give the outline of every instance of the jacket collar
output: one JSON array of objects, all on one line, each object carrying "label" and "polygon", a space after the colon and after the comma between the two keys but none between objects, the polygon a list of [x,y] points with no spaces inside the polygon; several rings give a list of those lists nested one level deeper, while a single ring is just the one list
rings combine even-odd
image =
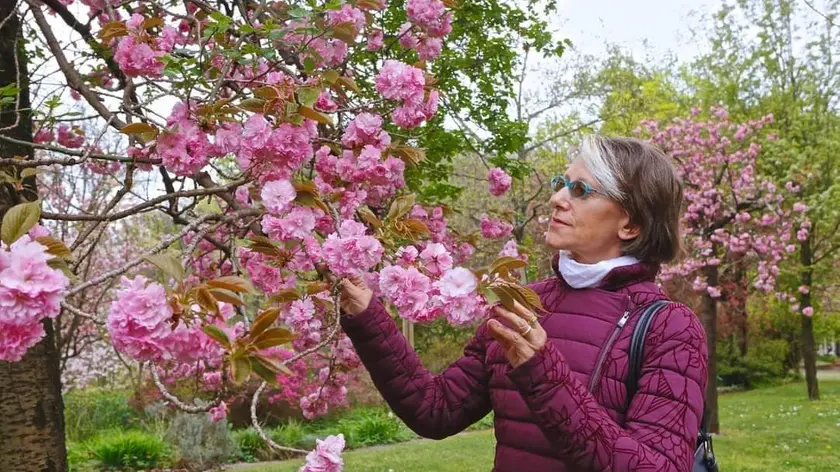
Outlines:
[{"label": "jacket collar", "polygon": [[[597,287],[598,288],[611,291],[616,291],[633,284],[644,282],[653,282],[660,269],[660,263],[639,262],[639,263],[614,268],[607,274]],[[570,288],[561,275],[558,268],[559,254],[554,254],[551,265],[554,272],[558,278],[561,285]]]}]

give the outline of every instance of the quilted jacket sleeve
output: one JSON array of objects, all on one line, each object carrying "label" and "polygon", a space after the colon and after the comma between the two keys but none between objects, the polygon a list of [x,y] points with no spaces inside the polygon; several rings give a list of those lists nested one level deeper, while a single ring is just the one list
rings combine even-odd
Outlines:
[{"label": "quilted jacket sleeve", "polygon": [[460,432],[489,413],[491,408],[489,393],[489,372],[484,361],[488,336],[485,325],[481,326],[475,336],[465,348],[464,355],[436,377],[423,367],[417,355],[409,345],[380,301],[374,299],[367,310],[355,316],[343,316],[341,323],[378,389],[395,413],[414,431],[421,436],[434,439],[441,439]]},{"label": "quilted jacket sleeve", "polygon": [[637,392],[629,406],[624,427],[617,424],[579,381],[574,378],[562,355],[549,343],[529,360],[509,373],[548,437],[557,446],[574,470],[683,472],[691,470],[694,449],[702,415],[704,394],[707,381],[707,354],[705,333],[696,316],[684,306],[673,304],[656,315],[648,333],[642,371]]}]

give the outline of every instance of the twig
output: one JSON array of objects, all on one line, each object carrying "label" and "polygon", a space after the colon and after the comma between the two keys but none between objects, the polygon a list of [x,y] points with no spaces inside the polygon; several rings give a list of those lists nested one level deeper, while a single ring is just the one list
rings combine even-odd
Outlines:
[{"label": "twig", "polygon": [[61,214],[49,212],[42,212],[42,217],[48,219],[66,221],[114,221],[131,216],[145,209],[153,207],[160,203],[183,197],[191,197],[211,195],[223,192],[227,192],[247,182],[247,179],[239,179],[226,185],[175,192],[166,194],[147,201],[122,211],[108,215],[82,214]]},{"label": "twig", "polygon": [[215,407],[218,406],[221,401],[221,395],[219,395],[212,401],[208,404],[203,406],[193,405],[189,405],[183,402],[170,392],[161,381],[158,375],[156,366],[150,364],[150,369],[154,383],[164,398],[181,410],[190,413],[195,413],[206,412]]},{"label": "twig", "polygon": [[79,92],[88,102],[103,118],[112,122],[113,126],[119,129],[124,127],[125,123],[114,115],[90,89],[84,82],[74,67],[70,64],[43,13],[41,10],[41,4],[36,0],[24,0],[30,5],[32,13],[40,29],[43,34],[48,46],[66,79],[69,86]]},{"label": "twig", "polygon": [[105,323],[103,321],[99,320],[93,315],[85,312],[73,306],[66,302],[61,302],[61,307],[67,310],[72,313],[76,316],[86,319],[102,327]]},{"label": "twig", "polygon": [[[105,154],[98,154],[86,151],[76,150],[58,146],[36,143],[20,140],[6,136],[0,134],[0,139],[12,143],[64,154],[81,158],[86,155],[93,158],[101,160],[128,163],[137,162],[135,163],[158,164],[162,163],[160,159],[151,159],[135,158]],[[84,160],[72,158],[51,158],[24,160],[9,158],[0,158],[0,165],[11,165],[21,168],[45,166],[58,164],[68,166],[83,164]]]},{"label": "twig", "polygon": [[249,213],[256,213],[256,210],[247,210],[243,212],[237,212],[227,216],[215,214],[209,214],[203,216],[189,224],[181,231],[174,236],[166,239],[142,256],[138,257],[118,268],[105,273],[100,276],[78,285],[70,289],[65,295],[69,297],[85,289],[103,282],[104,281],[118,276],[123,274],[132,268],[143,263],[146,257],[159,253],[206,221],[222,218],[229,221]]}]

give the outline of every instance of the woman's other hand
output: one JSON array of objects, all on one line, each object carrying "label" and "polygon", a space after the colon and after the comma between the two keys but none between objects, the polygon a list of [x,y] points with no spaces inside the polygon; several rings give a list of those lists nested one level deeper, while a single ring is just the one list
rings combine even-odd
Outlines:
[{"label": "woman's other hand", "polygon": [[340,305],[342,313],[350,315],[358,315],[367,309],[370,303],[373,294],[372,290],[368,288],[361,276],[354,276],[353,277],[342,279],[340,283]]},{"label": "woman's other hand", "polygon": [[502,345],[506,356],[513,367],[517,367],[528,360],[545,345],[547,338],[546,332],[540,324],[536,315],[517,302],[515,302],[514,311],[510,311],[501,306],[495,307],[495,318],[488,321],[488,326],[491,336]]}]

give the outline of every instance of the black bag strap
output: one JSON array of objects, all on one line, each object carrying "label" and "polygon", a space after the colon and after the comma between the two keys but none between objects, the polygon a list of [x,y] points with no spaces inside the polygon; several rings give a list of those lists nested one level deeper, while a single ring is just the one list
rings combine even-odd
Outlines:
[{"label": "black bag strap", "polygon": [[[628,408],[633,397],[637,391],[644,358],[644,349],[645,339],[651,323],[658,311],[670,302],[666,300],[657,300],[646,307],[636,323],[630,342],[628,377],[625,383],[627,392],[626,399],[626,407]],[[712,446],[711,436],[708,432],[709,415],[704,403],[703,415],[698,436],[698,445],[702,443],[706,447],[704,452],[707,470],[718,470]]]},{"label": "black bag strap", "polygon": [[654,317],[659,310],[670,302],[666,300],[657,300],[646,307],[640,316],[636,324],[631,338],[629,356],[628,376],[626,382],[626,406],[629,407],[630,402],[637,391],[639,379],[641,375],[642,366],[644,358],[644,349],[645,339],[650,325]]}]

